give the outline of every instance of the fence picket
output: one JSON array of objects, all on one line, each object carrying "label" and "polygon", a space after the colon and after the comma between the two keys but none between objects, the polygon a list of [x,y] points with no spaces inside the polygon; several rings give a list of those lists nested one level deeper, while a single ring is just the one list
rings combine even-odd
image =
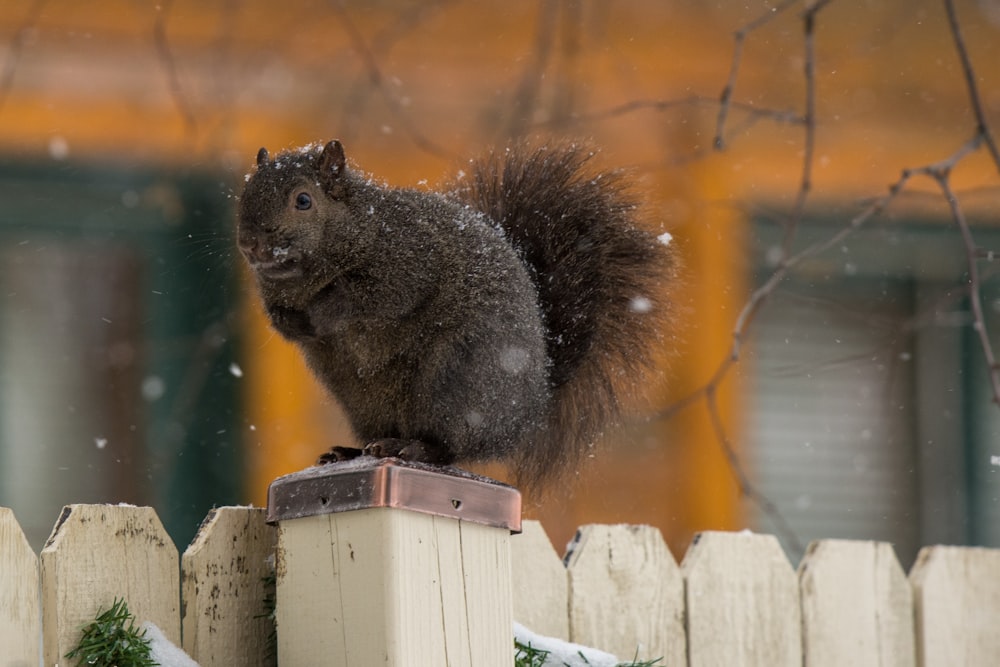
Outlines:
[{"label": "fence picket", "polygon": [[922,548],[909,577],[914,589],[918,665],[922,667],[942,667],[954,665],[996,665],[1000,655],[1000,550],[970,547],[933,546]]},{"label": "fence picket", "polygon": [[2,652],[0,663],[3,667],[19,665],[39,665],[39,624],[38,561],[14,516],[11,509],[0,507],[0,645]]},{"label": "fence picket", "polygon": [[636,654],[643,659],[662,658],[665,665],[683,664],[685,656],[683,581],[678,567],[657,529],[649,526],[627,525],[587,525],[579,528],[568,563],[571,641],[613,652],[623,659],[632,659]]},{"label": "fence picket", "polygon": [[516,574],[512,583],[514,620],[533,631],[542,635],[569,640],[568,602],[567,591],[568,585],[566,568],[557,554],[540,522],[526,519],[522,524],[522,533],[511,538],[511,555],[512,567]]},{"label": "fence picket", "polygon": [[703,532],[696,536],[680,565],[685,577],[690,667],[725,665],[741,665],[745,667],[802,667],[799,592],[797,579],[775,536],[743,533]]},{"label": "fence picket", "polygon": [[[273,667],[277,658],[265,643],[273,624],[262,616],[269,556],[284,547],[277,565],[286,585],[282,642],[308,647],[288,654],[310,664],[331,657],[331,639],[351,665],[406,645],[394,664],[407,664],[413,652],[463,664],[485,664],[507,655],[510,636],[496,629],[509,626],[507,578],[512,575],[517,620],[536,631],[618,653],[622,659],[663,657],[662,665],[824,666],[841,665],[912,667],[995,664],[1000,651],[1000,549],[934,546],[923,549],[907,579],[888,543],[824,540],[811,544],[796,577],[773,535],[707,532],[696,536],[679,569],[656,530],[646,526],[582,526],[565,568],[538,522],[523,522],[524,534],[508,542],[506,530],[429,515],[380,508],[284,521],[284,543],[276,548],[278,532],[266,525],[263,510],[237,507],[212,510],[183,558],[180,578],[177,551],[152,508],[103,505],[66,506],[39,558],[32,551],[10,509],[0,508],[0,667],[39,665],[39,637],[44,664],[65,664],[64,655],[77,642],[81,627],[123,597],[139,621],[152,620],[176,644],[183,624],[185,648],[203,667],[232,664]],[[372,634],[373,617],[389,621],[380,635]],[[438,576],[460,572],[460,577],[434,588]],[[415,613],[432,601],[437,613]]]},{"label": "fence picket", "polygon": [[802,610],[804,665],[808,667],[835,667],[845,665],[860,667],[914,667],[915,660],[912,595],[910,586],[890,544],[882,542],[836,540],[823,540],[811,543],[799,568]]},{"label": "fence picket", "polygon": [[138,624],[148,620],[156,624],[170,641],[180,644],[179,602],[179,574],[177,550],[152,508],[114,505],[70,505],[65,508],[40,556],[43,611],[43,654],[46,665],[63,664],[65,655],[78,641],[81,627],[95,618],[98,611],[110,608],[116,597],[125,599]]},{"label": "fence picket", "polygon": [[274,630],[273,620],[265,616],[265,596],[274,594],[273,579],[270,584],[265,580],[274,576],[273,560],[276,538],[275,528],[266,525],[264,509],[244,507],[224,507],[211,510],[181,560],[183,649],[203,667],[234,665],[256,667],[276,664],[276,646],[267,644]]}]

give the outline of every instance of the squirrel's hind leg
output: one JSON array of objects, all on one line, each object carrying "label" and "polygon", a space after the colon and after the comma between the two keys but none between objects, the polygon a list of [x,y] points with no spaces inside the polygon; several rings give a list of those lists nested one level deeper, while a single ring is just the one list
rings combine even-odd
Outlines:
[{"label": "squirrel's hind leg", "polygon": [[380,458],[391,457],[397,457],[403,460],[442,465],[447,465],[454,461],[454,454],[446,447],[442,445],[418,440],[395,438],[383,438],[372,442],[365,446],[363,450],[365,454]]},{"label": "squirrel's hind leg", "polygon": [[350,460],[358,457],[365,453],[363,449],[350,447],[334,446],[320,456],[317,461],[317,465],[324,465],[342,461]]},{"label": "squirrel's hind leg", "polygon": [[395,457],[403,460],[441,465],[451,464],[455,459],[453,453],[443,446],[417,440],[394,438],[383,438],[370,443],[363,448],[336,446],[332,447],[318,458],[317,465],[324,465],[353,459],[365,455],[381,458]]}]

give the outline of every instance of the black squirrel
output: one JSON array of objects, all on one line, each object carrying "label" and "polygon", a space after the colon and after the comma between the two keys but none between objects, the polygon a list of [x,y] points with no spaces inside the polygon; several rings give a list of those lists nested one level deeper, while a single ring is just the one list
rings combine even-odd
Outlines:
[{"label": "black squirrel", "polygon": [[[656,237],[636,224],[637,209],[621,174],[591,170],[592,150],[577,144],[508,148],[471,162],[442,193],[387,187],[348,165],[340,141],[279,153],[273,160],[262,147],[239,200],[238,245],[254,275],[273,328],[300,347],[311,370],[342,405],[366,453],[432,463],[503,460],[511,464],[518,483],[535,487],[572,468],[606,426],[620,416],[621,397],[648,367],[672,311],[664,294],[677,268],[669,233]],[[363,450],[333,447],[320,462],[350,458]]]}]

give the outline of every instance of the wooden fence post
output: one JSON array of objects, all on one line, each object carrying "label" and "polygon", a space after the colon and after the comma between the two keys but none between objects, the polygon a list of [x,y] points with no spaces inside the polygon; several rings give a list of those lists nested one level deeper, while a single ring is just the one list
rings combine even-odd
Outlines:
[{"label": "wooden fence post", "polygon": [[684,624],[684,586],[681,574],[659,531],[651,526],[635,525],[587,525],[579,528],[568,559],[571,641],[611,652],[626,661],[635,657],[646,660],[661,658],[664,665],[685,664],[687,651]]},{"label": "wooden fence post", "polygon": [[811,543],[799,568],[799,575],[803,616],[804,667],[836,667],[844,665],[855,667],[915,667],[912,593],[910,585],[890,544],[883,542],[823,540]]},{"label": "wooden fence post", "polygon": [[971,547],[933,546],[921,549],[909,576],[914,590],[918,666],[923,667],[943,667],[955,665],[1000,665],[1000,550]]},{"label": "wooden fence post", "polygon": [[39,586],[38,560],[9,508],[0,507],[0,659],[0,665],[21,665],[34,667],[39,664]]},{"label": "wooden fence post", "polygon": [[724,665],[740,665],[744,667],[802,667],[799,589],[796,577],[775,536],[744,533],[705,532],[696,535],[680,566],[685,577],[688,629],[689,667]]},{"label": "wooden fence post", "polygon": [[514,620],[536,633],[569,641],[568,584],[566,567],[552,545],[540,522],[532,520],[527,520],[522,523],[523,533],[511,542],[512,571],[516,575],[513,581],[513,598]]},{"label": "wooden fence post", "polygon": [[223,507],[211,510],[181,560],[181,578],[183,606],[182,628],[184,650],[203,667],[239,665],[243,667],[262,667],[275,664],[276,645],[269,645],[274,628],[273,620],[268,616],[265,599],[275,593],[269,582],[274,574],[273,562],[277,530],[265,524],[264,509],[245,507]]},{"label": "wooden fence post", "polygon": [[180,645],[179,571],[177,550],[152,508],[118,505],[71,505],[65,507],[40,556],[43,611],[43,657],[46,665],[65,664],[65,655],[78,642],[82,626],[94,619],[99,610],[108,610],[116,598],[124,598],[138,625],[147,620],[157,625],[171,642]]},{"label": "wooden fence post", "polygon": [[513,659],[509,532],[520,529],[520,494],[510,487],[463,473],[385,459],[364,458],[341,464],[312,468],[276,480],[269,489],[268,520],[278,521],[277,584],[278,661],[282,666],[343,665],[349,667],[427,665],[509,666]]}]

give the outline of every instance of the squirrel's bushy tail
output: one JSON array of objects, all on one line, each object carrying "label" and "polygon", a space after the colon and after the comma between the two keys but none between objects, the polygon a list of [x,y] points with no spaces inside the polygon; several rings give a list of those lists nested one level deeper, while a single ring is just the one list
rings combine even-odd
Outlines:
[{"label": "squirrel's bushy tail", "polygon": [[595,152],[578,144],[557,144],[552,146],[507,148],[475,161],[453,190],[453,196],[486,215],[500,227],[525,262],[536,287],[546,331],[553,402],[548,425],[518,455],[514,470],[520,484],[538,486],[559,471],[570,471],[609,424],[619,420],[622,395],[640,383],[651,364],[671,311],[666,295],[677,267],[668,236],[659,238],[636,225],[637,206],[625,186],[623,173],[600,173],[589,166]]}]

